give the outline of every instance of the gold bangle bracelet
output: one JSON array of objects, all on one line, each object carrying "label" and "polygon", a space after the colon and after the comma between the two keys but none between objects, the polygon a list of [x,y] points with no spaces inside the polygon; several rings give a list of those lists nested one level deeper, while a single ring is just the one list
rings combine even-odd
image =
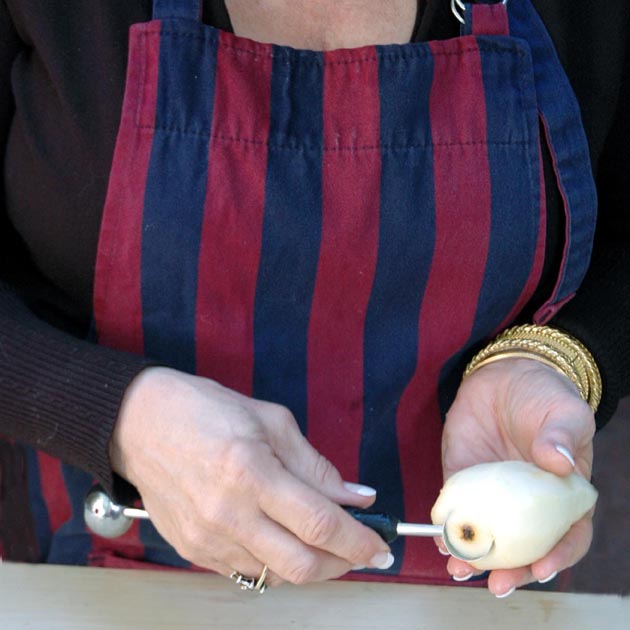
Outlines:
[{"label": "gold bangle bracelet", "polygon": [[542,362],[568,377],[576,387],[580,395],[589,405],[595,413],[602,397],[602,385],[600,373],[594,358],[581,342],[563,331],[546,326],[528,325],[512,327],[504,331],[493,341],[475,355],[466,368],[464,374],[465,378],[481,367],[505,358],[529,358]]}]

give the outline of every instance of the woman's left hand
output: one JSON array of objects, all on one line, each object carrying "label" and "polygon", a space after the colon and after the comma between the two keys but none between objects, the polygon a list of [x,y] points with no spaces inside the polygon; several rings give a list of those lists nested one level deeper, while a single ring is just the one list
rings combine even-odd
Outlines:
[{"label": "woman's left hand", "polygon": [[[575,472],[590,480],[593,455],[592,442],[595,426],[593,413],[568,378],[536,360],[519,359],[506,359],[484,366],[465,379],[460,386],[456,398],[447,415],[442,442],[442,461],[445,480],[459,470],[483,462],[513,460],[529,461],[546,470],[562,476]],[[505,596],[515,588],[536,581],[546,582],[556,573],[578,562],[587,553],[592,537],[592,511],[573,526],[549,554],[529,566],[506,570],[492,570],[488,582],[489,591],[498,596]],[[480,572],[466,563],[451,557],[448,561],[447,570],[459,581]]]}]

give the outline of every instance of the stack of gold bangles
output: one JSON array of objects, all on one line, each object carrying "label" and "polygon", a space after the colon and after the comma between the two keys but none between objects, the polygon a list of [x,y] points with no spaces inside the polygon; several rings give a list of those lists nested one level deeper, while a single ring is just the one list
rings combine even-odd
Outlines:
[{"label": "stack of gold bangles", "polygon": [[505,330],[497,338],[475,355],[464,371],[464,378],[468,376],[483,366],[505,358],[527,358],[539,361],[555,369],[566,376],[574,383],[580,395],[588,404],[594,413],[597,409],[602,395],[602,381],[597,365],[593,357],[583,344],[569,334],[548,326],[522,325]]}]

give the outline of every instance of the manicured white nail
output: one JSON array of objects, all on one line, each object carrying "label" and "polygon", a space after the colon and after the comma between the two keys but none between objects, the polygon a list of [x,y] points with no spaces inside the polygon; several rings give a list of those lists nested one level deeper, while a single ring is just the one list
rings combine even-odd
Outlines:
[{"label": "manicured white nail", "polygon": [[516,588],[514,585],[513,587],[506,592],[502,594],[497,594],[495,597],[499,599],[507,598],[515,592]]},{"label": "manicured white nail", "polygon": [[352,567],[352,571],[360,571],[366,569],[366,566],[364,565],[357,565]]},{"label": "manicured white nail", "polygon": [[471,572],[461,576],[452,575],[452,579],[455,581],[459,582],[463,582],[468,580],[473,577],[474,574],[475,573]]},{"label": "manicured white nail", "polygon": [[437,547],[440,554],[444,556],[449,556],[451,555],[448,551],[444,550],[440,547],[439,546]]},{"label": "manicured white nail", "polygon": [[555,571],[547,577],[543,579],[538,580],[538,581],[540,584],[544,584],[549,582],[551,581],[557,576],[558,572],[556,571]]},{"label": "manicured white nail", "polygon": [[367,486],[359,484],[349,482],[345,482],[344,485],[349,491],[364,497],[371,497],[376,496],[377,492],[374,488]]},{"label": "manicured white nail", "polygon": [[394,557],[391,553],[387,552],[381,552],[372,557],[370,561],[370,566],[383,570],[390,568],[394,562]]},{"label": "manicured white nail", "polygon": [[572,455],[569,450],[565,447],[561,445],[556,445],[555,447],[557,452],[558,452],[567,459],[570,463],[572,467],[575,467],[575,461]]}]

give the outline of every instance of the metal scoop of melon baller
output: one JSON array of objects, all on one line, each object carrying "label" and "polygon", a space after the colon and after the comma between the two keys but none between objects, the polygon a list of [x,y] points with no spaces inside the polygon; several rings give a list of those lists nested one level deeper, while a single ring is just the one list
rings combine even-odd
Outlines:
[{"label": "metal scoop of melon baller", "polygon": [[148,511],[142,509],[124,506],[115,502],[99,485],[93,487],[87,495],[84,502],[84,519],[89,529],[99,536],[106,538],[116,538],[123,535],[129,530],[135,519],[149,519]]},{"label": "metal scoop of melon baller", "polygon": [[[380,535],[386,543],[390,543],[400,536],[442,537],[446,548],[453,557],[469,562],[473,562],[486,556],[491,550],[493,543],[479,555],[475,557],[463,555],[456,547],[449,538],[446,526],[426,524],[405,523],[390,514],[369,510],[347,507],[346,511],[357,520]],[[117,503],[99,486],[94,486],[87,495],[84,504],[84,518],[87,525],[93,532],[102,537],[109,538],[115,538],[121,536],[128,531],[135,519],[150,519],[147,511],[143,509],[124,506]],[[460,532],[463,538],[470,534],[464,529]]]}]

